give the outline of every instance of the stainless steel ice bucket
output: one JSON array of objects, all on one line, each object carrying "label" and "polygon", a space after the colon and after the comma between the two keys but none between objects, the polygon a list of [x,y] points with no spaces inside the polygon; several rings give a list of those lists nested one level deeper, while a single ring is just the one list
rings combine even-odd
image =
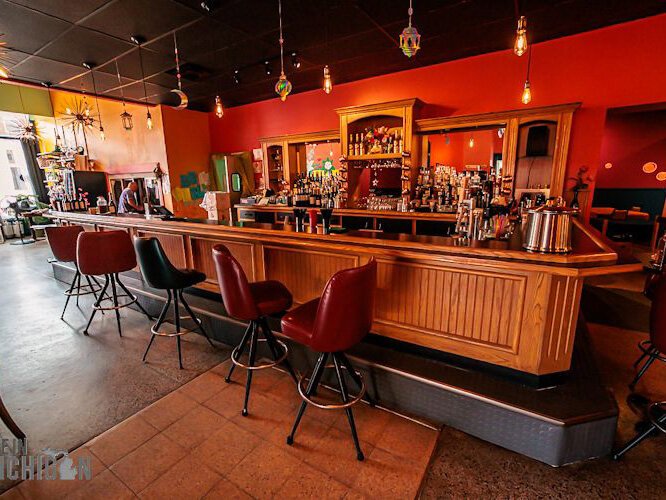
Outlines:
[{"label": "stainless steel ice bucket", "polygon": [[523,241],[523,248],[530,251],[546,253],[567,253],[571,251],[572,216],[576,214],[577,210],[569,207],[550,205],[545,205],[528,211],[527,221]]}]

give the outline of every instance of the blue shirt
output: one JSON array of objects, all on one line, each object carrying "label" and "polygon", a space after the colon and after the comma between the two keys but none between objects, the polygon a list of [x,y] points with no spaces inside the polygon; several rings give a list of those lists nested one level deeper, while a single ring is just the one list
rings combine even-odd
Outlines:
[{"label": "blue shirt", "polygon": [[122,192],[119,198],[118,205],[118,213],[127,213],[133,211],[134,209],[129,203],[130,199],[136,206],[136,198],[134,192],[127,186]]}]

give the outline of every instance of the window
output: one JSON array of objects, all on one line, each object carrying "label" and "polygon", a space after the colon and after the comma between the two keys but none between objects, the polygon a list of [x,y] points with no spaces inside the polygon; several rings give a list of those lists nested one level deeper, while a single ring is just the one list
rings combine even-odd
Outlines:
[{"label": "window", "polygon": [[27,186],[25,180],[18,167],[10,167],[13,182],[15,190],[24,190]]},{"label": "window", "polygon": [[10,164],[14,164],[15,162],[15,160],[14,155],[12,150],[6,150],[6,154],[8,161]]}]

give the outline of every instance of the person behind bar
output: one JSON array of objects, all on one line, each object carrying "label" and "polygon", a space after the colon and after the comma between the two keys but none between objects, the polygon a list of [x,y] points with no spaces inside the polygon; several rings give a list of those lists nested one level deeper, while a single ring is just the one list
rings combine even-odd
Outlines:
[{"label": "person behind bar", "polygon": [[137,212],[141,211],[141,207],[138,205],[135,194],[138,190],[138,186],[136,182],[132,180],[128,185],[122,192],[119,199],[118,204],[118,214],[133,212]]}]

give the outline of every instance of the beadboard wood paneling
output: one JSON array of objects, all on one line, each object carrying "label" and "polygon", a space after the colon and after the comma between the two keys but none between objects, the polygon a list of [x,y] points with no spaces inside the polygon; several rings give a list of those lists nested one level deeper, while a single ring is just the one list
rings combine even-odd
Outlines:
[{"label": "beadboard wood paneling", "polygon": [[151,238],[149,237],[154,237],[158,239],[167,256],[173,265],[178,268],[183,268],[187,267],[187,260],[183,235],[166,233],[151,231],[137,231],[137,236]]},{"label": "beadboard wood paneling", "polygon": [[239,262],[245,273],[249,281],[256,281],[254,256],[252,243],[241,242],[206,238],[192,237],[190,241],[192,254],[192,267],[206,274],[207,278],[206,283],[213,285],[213,289],[218,290],[218,283],[216,271],[212,255],[213,246],[217,244],[222,244],[226,246],[234,258]]}]

